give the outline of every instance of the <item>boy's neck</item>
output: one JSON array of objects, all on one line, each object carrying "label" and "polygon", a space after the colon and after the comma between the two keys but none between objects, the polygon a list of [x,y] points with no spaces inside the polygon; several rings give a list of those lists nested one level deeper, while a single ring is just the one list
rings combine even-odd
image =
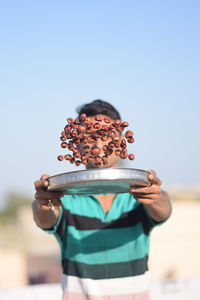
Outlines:
[{"label": "boy's neck", "polygon": [[110,209],[112,205],[113,201],[116,196],[116,194],[110,194],[106,195],[96,195],[94,196],[98,199],[102,206],[105,212],[108,212]]}]

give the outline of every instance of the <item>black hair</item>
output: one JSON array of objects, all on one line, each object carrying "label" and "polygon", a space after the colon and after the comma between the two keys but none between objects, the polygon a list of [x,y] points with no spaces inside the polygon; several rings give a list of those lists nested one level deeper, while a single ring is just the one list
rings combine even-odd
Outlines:
[{"label": "black hair", "polygon": [[77,110],[76,110],[79,115],[79,116],[84,113],[85,113],[87,117],[94,116],[98,115],[99,114],[105,115],[109,117],[114,120],[121,119],[119,112],[110,104],[109,103],[99,99],[95,100],[90,103],[85,104],[82,106],[77,108]]}]

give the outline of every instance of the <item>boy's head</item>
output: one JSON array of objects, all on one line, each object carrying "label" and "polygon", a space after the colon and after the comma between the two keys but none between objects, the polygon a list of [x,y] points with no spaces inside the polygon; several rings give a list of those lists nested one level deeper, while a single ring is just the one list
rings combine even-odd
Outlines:
[{"label": "boy's head", "polygon": [[[113,120],[121,119],[119,112],[110,104],[107,102],[97,99],[99,100],[94,100],[93,102],[86,104],[81,107],[77,108],[78,116],[82,115],[80,114],[86,114],[87,117],[90,117],[91,122],[95,124],[95,117],[96,115],[100,115],[104,117],[106,116]],[[108,163],[106,167],[117,167],[119,159],[120,158],[116,156],[114,152],[112,153],[113,154],[108,156]],[[100,139],[102,138],[97,138],[96,143],[96,144],[101,150],[100,156],[104,156],[103,149],[102,151],[103,146],[108,144],[109,140],[105,142]],[[91,168],[95,168],[95,166],[92,162],[86,165],[87,169]],[[119,133],[119,137],[121,140],[124,136]],[[102,162],[100,168],[105,167]],[[104,124],[104,120],[100,123]]]},{"label": "boy's head", "polygon": [[87,117],[89,117],[99,115],[104,115],[109,117],[114,120],[121,119],[119,112],[110,104],[109,103],[99,99],[97,99],[90,103],[88,103],[76,109],[79,115],[79,116],[84,113],[85,113]]}]

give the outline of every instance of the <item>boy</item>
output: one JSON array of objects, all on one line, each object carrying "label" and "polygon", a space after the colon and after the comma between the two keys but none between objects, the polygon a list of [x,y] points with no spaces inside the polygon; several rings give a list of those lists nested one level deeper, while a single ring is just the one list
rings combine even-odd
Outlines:
[{"label": "boy", "polygon": [[[149,276],[147,263],[148,257],[150,232],[154,226],[166,220],[171,215],[171,204],[167,193],[161,190],[161,182],[154,171],[150,171],[149,178],[151,185],[147,187],[135,187],[131,184],[129,193],[119,194],[89,195],[64,195],[58,192],[47,192],[48,183],[45,179],[49,176],[44,174],[35,184],[36,192],[33,204],[33,213],[36,224],[44,230],[55,235],[61,247],[63,272],[62,276],[63,300],[134,300],[149,300]],[[81,107],[78,112],[79,116],[84,113],[93,123],[96,115],[106,116],[114,120],[121,119],[118,111],[108,103],[100,100],[96,100]],[[107,167],[117,167],[118,157],[113,154],[109,156]],[[99,137],[95,143],[101,150],[105,143]],[[86,165],[86,169],[96,167],[91,163]],[[105,167],[102,163],[100,167]]]}]

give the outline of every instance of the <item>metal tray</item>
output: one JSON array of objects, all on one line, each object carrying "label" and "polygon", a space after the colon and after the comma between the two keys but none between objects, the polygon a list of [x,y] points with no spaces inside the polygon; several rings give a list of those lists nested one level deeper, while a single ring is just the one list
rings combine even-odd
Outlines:
[{"label": "metal tray", "polygon": [[61,191],[65,194],[72,195],[72,194],[77,195],[85,194],[86,195],[110,194],[125,193],[129,191],[130,187],[130,183],[137,186],[149,186],[150,184],[148,177],[149,172],[144,170],[139,169],[121,168],[96,168],[92,169],[64,173],[52,176],[47,179],[49,182],[48,191]]}]

